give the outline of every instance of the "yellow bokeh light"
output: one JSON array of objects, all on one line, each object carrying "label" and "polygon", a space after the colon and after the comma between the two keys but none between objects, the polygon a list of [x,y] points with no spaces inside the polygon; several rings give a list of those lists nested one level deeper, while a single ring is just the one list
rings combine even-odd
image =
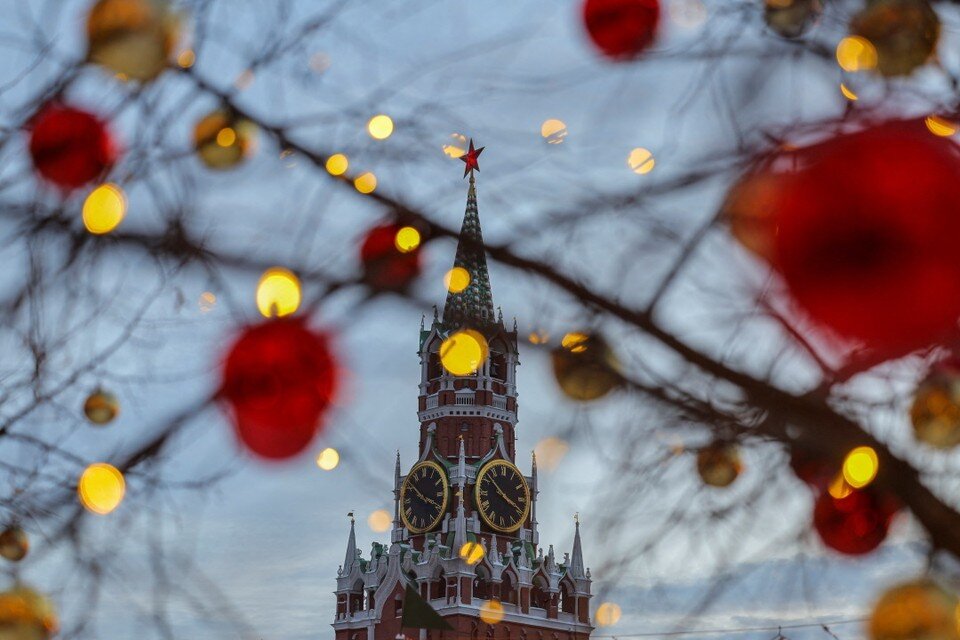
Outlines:
[{"label": "yellow bokeh light", "polygon": [[330,471],[336,468],[340,461],[340,453],[334,448],[328,447],[321,451],[316,459],[316,463],[319,468],[326,471]]},{"label": "yellow bokeh light", "polygon": [[621,617],[622,613],[620,606],[615,603],[609,602],[603,602],[597,609],[595,615],[595,620],[598,626],[611,626],[617,624]]},{"label": "yellow bokeh light", "polygon": [[454,142],[443,145],[442,148],[444,154],[451,158],[456,159],[462,157],[466,152],[466,147],[467,141],[466,136],[458,133],[454,133],[449,136]]},{"label": "yellow bokeh light", "polygon": [[580,353],[586,350],[586,343],[589,339],[586,334],[578,332],[573,332],[565,334],[561,341],[561,346],[574,353]]},{"label": "yellow bokeh light", "polygon": [[202,314],[203,313],[208,313],[214,309],[217,301],[215,294],[209,291],[205,291],[199,297],[198,302],[198,306]]},{"label": "yellow bokeh light", "polygon": [[858,36],[849,36],[842,39],[839,43],[836,50],[836,58],[841,68],[846,71],[853,72],[868,70],[875,68],[877,64],[877,51],[873,44],[865,38]]},{"label": "yellow bokeh light", "polygon": [[265,271],[261,277],[256,290],[256,304],[261,314],[268,318],[285,316],[294,313],[299,307],[301,300],[301,287],[300,282],[296,275],[290,271],[281,267],[271,267]]},{"label": "yellow bokeh light", "polygon": [[641,147],[632,149],[627,159],[627,164],[633,172],[640,175],[644,175],[652,171],[655,166],[655,160],[651,151]]},{"label": "yellow bokeh light", "polygon": [[193,66],[195,62],[196,58],[194,51],[190,49],[187,49],[180,52],[177,57],[177,63],[180,67],[185,69]]},{"label": "yellow bokeh light", "polygon": [[528,337],[529,342],[535,345],[546,344],[549,340],[549,335],[546,331],[540,330],[534,330]]},{"label": "yellow bokeh light", "polygon": [[550,436],[540,440],[535,446],[534,451],[539,465],[550,471],[555,469],[569,450],[569,444],[561,438],[554,436]]},{"label": "yellow bokeh light", "polygon": [[465,268],[457,266],[449,270],[444,277],[444,283],[449,292],[456,294],[461,292],[469,286],[471,278],[469,273]]},{"label": "yellow bokeh light", "polygon": [[487,358],[488,348],[486,340],[478,331],[467,329],[456,332],[444,340],[440,348],[440,357],[442,365],[446,370],[454,375],[463,376],[470,375],[476,372]]},{"label": "yellow bokeh light", "polygon": [[366,194],[372,193],[376,188],[377,184],[377,180],[375,176],[372,172],[366,172],[355,178],[354,183],[355,188],[361,193]]},{"label": "yellow bokeh light", "polygon": [[122,473],[114,467],[106,463],[95,463],[88,466],[81,475],[78,485],[78,492],[81,502],[85,508],[94,513],[102,515],[108,514],[117,508],[123,499],[125,492],[125,482]]},{"label": "yellow bokeh light", "polygon": [[393,133],[394,127],[394,122],[390,117],[384,114],[380,114],[373,117],[368,121],[367,126],[368,133],[375,139],[382,140],[387,138]]},{"label": "yellow bokeh light", "polygon": [[97,187],[86,197],[82,209],[82,219],[87,230],[94,234],[105,234],[116,228],[122,221],[126,215],[127,202],[125,194],[119,186],[111,183],[107,183]]},{"label": "yellow bokeh light", "polygon": [[850,101],[854,101],[858,100],[858,95],[843,83],[840,83],[840,90],[843,96]]},{"label": "yellow bokeh light", "polygon": [[564,122],[558,119],[546,119],[541,126],[541,135],[548,144],[558,144],[562,143],[568,134],[567,126]]},{"label": "yellow bokeh light", "polygon": [[329,157],[326,162],[325,165],[326,170],[332,175],[339,176],[345,173],[349,166],[349,162],[347,156],[343,154],[338,153]]},{"label": "yellow bokeh light", "polygon": [[879,461],[875,450],[868,446],[861,446],[855,448],[848,453],[843,462],[842,473],[844,479],[852,488],[859,489],[865,487],[873,481],[877,474],[879,466]]},{"label": "yellow bokeh light", "polygon": [[409,253],[414,251],[420,246],[421,240],[421,236],[419,232],[416,228],[409,226],[405,226],[398,230],[394,240],[395,247],[402,253]]},{"label": "yellow bokeh light", "polygon": [[950,137],[957,133],[959,125],[955,122],[932,114],[925,119],[925,124],[929,131],[935,135],[943,137]]},{"label": "yellow bokeh light", "polygon": [[828,487],[829,494],[834,498],[839,500],[848,496],[855,490],[846,482],[843,473],[839,473],[830,484]]},{"label": "yellow bokeh light", "polygon": [[503,606],[499,601],[493,600],[484,601],[480,608],[479,614],[482,621],[487,624],[496,624],[503,620],[504,614],[504,610]]},{"label": "yellow bokeh light", "polygon": [[389,530],[392,523],[392,519],[390,515],[386,510],[380,509],[372,512],[368,518],[368,525],[372,531],[379,533],[385,532]]},{"label": "yellow bokeh light", "polygon": [[216,134],[216,143],[220,146],[226,148],[231,147],[236,142],[237,138],[236,131],[230,127],[224,127]]},{"label": "yellow bokeh light", "polygon": [[459,552],[460,558],[467,562],[470,565],[475,565],[483,559],[485,555],[485,551],[482,545],[476,542],[468,541],[462,545]]}]

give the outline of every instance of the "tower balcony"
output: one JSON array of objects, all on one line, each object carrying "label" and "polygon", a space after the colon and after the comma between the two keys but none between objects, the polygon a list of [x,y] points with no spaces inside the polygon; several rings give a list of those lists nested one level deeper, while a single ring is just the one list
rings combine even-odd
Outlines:
[{"label": "tower balcony", "polygon": [[421,409],[418,413],[420,420],[433,420],[443,416],[460,415],[481,416],[515,424],[517,419],[515,407],[517,403],[508,396],[485,391],[475,391],[471,389],[462,389],[455,392],[447,391],[441,391],[421,397]]}]

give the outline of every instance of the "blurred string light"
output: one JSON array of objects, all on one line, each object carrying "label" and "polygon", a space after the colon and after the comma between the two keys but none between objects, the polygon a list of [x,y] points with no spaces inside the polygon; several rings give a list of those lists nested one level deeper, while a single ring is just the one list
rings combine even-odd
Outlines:
[{"label": "blurred string light", "polygon": [[875,450],[868,446],[861,446],[855,448],[847,454],[843,462],[842,473],[844,479],[853,489],[860,489],[870,484],[876,476],[879,468],[879,461]]},{"label": "blurred string light", "polygon": [[496,624],[503,620],[504,614],[504,610],[503,606],[499,601],[493,600],[489,600],[483,602],[480,608],[479,615],[483,622],[491,625]]},{"label": "blurred string light", "polygon": [[473,541],[468,541],[462,545],[459,551],[459,557],[470,565],[475,565],[483,559],[485,555],[485,551],[482,545]]},{"label": "blurred string light", "polygon": [[349,162],[347,156],[341,153],[337,153],[329,157],[324,165],[330,175],[339,176],[345,173],[349,166]]},{"label": "blurred string light", "polygon": [[611,626],[617,624],[622,615],[621,607],[615,603],[611,602],[605,602],[600,604],[595,613],[595,620],[599,626]]},{"label": "blurred string light", "polygon": [[466,329],[457,332],[446,338],[442,343],[440,349],[440,357],[443,367],[453,375],[463,376],[470,375],[476,372],[487,358],[488,352],[487,342],[483,335],[473,329]]},{"label": "blurred string light", "polygon": [[201,293],[198,299],[198,306],[201,313],[209,313],[215,308],[217,300],[216,295],[210,291],[206,291]]},{"label": "blurred string light", "polygon": [[190,49],[185,49],[178,54],[177,61],[178,66],[185,69],[191,68],[195,63],[196,59],[195,52]]},{"label": "blurred string light", "polygon": [[569,443],[563,439],[555,436],[549,436],[542,439],[535,445],[534,450],[537,460],[538,465],[549,471],[553,471],[558,466],[569,450]]},{"label": "blurred string light", "polygon": [[840,91],[843,96],[850,101],[854,101],[858,100],[858,95],[843,83],[840,83]]},{"label": "blurred string light", "polygon": [[441,147],[444,153],[444,154],[451,158],[456,159],[462,157],[466,152],[467,139],[463,134],[457,133],[452,133],[450,136],[451,141]]},{"label": "blurred string light", "polygon": [[546,119],[541,126],[541,135],[548,144],[561,144],[567,136],[568,132],[566,124],[562,120],[556,119]]},{"label": "blurred string light", "polygon": [[637,147],[632,150],[628,156],[627,163],[631,170],[638,175],[644,175],[649,173],[655,168],[655,160],[652,153],[647,148]]},{"label": "blurred string light", "polygon": [[299,280],[293,272],[281,267],[271,267],[262,274],[256,290],[256,304],[261,314],[266,318],[281,317],[295,313],[301,304],[301,285]]},{"label": "blurred string light", "polygon": [[390,117],[384,114],[378,114],[370,119],[367,124],[367,129],[370,136],[378,140],[383,140],[391,136],[394,130],[394,122]]},{"label": "blurred string light", "polygon": [[328,447],[321,451],[316,459],[316,463],[319,468],[326,471],[330,471],[336,468],[340,461],[340,453],[334,448]]},{"label": "blurred string light", "polygon": [[847,483],[842,472],[840,472],[828,486],[828,494],[838,501],[849,496],[853,492],[853,488]]},{"label": "blurred string light", "polygon": [[448,291],[455,294],[459,293],[466,289],[469,285],[471,280],[469,271],[462,267],[456,266],[449,270],[444,277],[444,284]]},{"label": "blurred string light", "polygon": [[366,194],[372,193],[376,189],[377,183],[376,176],[371,172],[366,172],[354,178],[354,186],[359,193]]},{"label": "blurred string light", "polygon": [[542,330],[535,330],[529,334],[528,339],[530,343],[535,345],[546,344],[549,340],[549,335],[546,331]]},{"label": "blurred string light", "polygon": [[421,240],[421,236],[418,230],[411,226],[404,226],[397,231],[395,238],[395,248],[402,253],[410,253],[414,251],[420,246]]},{"label": "blurred string light", "polygon": [[836,49],[836,59],[843,70],[850,72],[856,72],[874,69],[877,64],[877,51],[873,44],[865,38],[858,36],[850,36],[842,38]]},{"label": "blurred string light", "polygon": [[123,500],[125,492],[125,481],[121,472],[110,464],[104,463],[95,463],[88,466],[81,475],[78,485],[78,492],[81,502],[85,508],[94,513],[101,515],[109,514],[117,508]]},{"label": "blurred string light", "polygon": [[372,531],[379,533],[385,532],[389,530],[392,523],[392,519],[390,515],[386,510],[380,509],[372,512],[368,517],[368,525]]},{"label": "blurred string light", "polygon": [[950,137],[957,133],[958,129],[958,123],[936,115],[930,115],[925,120],[925,124],[928,130],[935,135],[943,137]]},{"label": "blurred string light", "polygon": [[98,235],[109,233],[121,223],[125,216],[127,208],[127,200],[124,191],[117,184],[107,183],[97,187],[88,195],[83,204],[82,211],[82,219],[87,230],[91,233]]}]

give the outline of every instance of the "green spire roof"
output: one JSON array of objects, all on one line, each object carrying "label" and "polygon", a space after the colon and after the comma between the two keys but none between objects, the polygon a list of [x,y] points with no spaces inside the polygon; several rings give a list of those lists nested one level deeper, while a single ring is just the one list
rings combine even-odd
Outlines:
[{"label": "green spire roof", "polygon": [[493,323],[495,319],[492,295],[478,211],[474,176],[471,171],[465,213],[461,229],[454,263],[454,267],[460,267],[466,270],[470,277],[468,286],[458,293],[448,292],[443,314],[443,325],[450,329],[465,326],[481,327]]}]

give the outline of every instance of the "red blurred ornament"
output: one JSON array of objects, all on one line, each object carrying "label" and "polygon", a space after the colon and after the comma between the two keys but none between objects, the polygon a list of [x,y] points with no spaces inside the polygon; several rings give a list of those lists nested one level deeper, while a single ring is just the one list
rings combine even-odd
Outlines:
[{"label": "red blurred ornament", "polygon": [[605,56],[617,60],[625,60],[637,57],[653,42],[660,19],[660,6],[658,0],[586,0],[583,6],[583,20],[589,36],[593,42]]},{"label": "red blurred ornament", "polygon": [[859,555],[868,553],[878,547],[886,538],[891,520],[899,508],[895,500],[872,489],[851,490],[844,497],[836,498],[825,490],[815,502],[813,521],[814,527],[825,545],[841,553],[849,555]]},{"label": "red blurred ornament", "polygon": [[232,407],[236,432],[243,444],[256,454],[268,459],[284,459],[298,454],[309,445],[322,427],[322,418],[336,390],[338,373],[327,335],[310,330],[300,318],[285,317],[271,320],[245,329],[232,347],[226,359],[223,372],[222,395]]},{"label": "red blurred ornament", "polygon": [[35,168],[47,180],[65,189],[73,189],[92,181],[105,173],[116,160],[117,153],[116,146],[104,123],[93,114],[63,104],[49,104],[34,117],[31,126],[29,149]]},{"label": "red blurred ornament", "polygon": [[833,479],[837,476],[838,470],[835,465],[831,465],[812,454],[795,449],[791,451],[789,462],[791,468],[797,477],[816,491],[825,491]]},{"label": "red blurred ornament", "polygon": [[793,294],[814,319],[843,336],[863,342],[890,358],[939,340],[955,330],[960,312],[960,256],[955,240],[960,234],[960,156],[954,142],[931,134],[920,121],[886,123],[857,133],[839,136],[797,153],[798,169],[785,180],[778,204],[778,232],[774,239],[774,261]]},{"label": "red blurred ornament", "polygon": [[403,226],[394,224],[384,224],[373,228],[368,232],[361,246],[360,256],[364,271],[364,277],[368,284],[376,289],[403,290],[419,275],[421,267],[419,246],[404,252],[397,245],[397,235]]}]

